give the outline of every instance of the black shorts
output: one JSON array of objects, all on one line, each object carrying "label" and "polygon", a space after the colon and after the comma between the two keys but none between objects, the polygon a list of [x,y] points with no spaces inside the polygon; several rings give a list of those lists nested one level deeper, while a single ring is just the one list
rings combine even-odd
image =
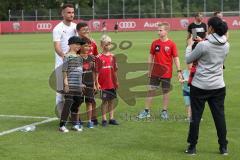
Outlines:
[{"label": "black shorts", "polygon": [[149,88],[150,90],[154,90],[159,89],[160,84],[161,82],[161,86],[163,93],[166,93],[170,91],[171,81],[171,79],[169,78],[164,78],[154,77],[150,77]]},{"label": "black shorts", "polygon": [[111,100],[117,98],[117,96],[116,89],[105,89],[107,90],[103,90],[100,92],[100,96],[102,100]]},{"label": "black shorts", "polygon": [[89,103],[94,103],[95,102],[94,95],[95,97],[95,92],[93,86],[86,86],[83,90],[83,92],[80,98],[80,103],[84,103],[82,102]]}]

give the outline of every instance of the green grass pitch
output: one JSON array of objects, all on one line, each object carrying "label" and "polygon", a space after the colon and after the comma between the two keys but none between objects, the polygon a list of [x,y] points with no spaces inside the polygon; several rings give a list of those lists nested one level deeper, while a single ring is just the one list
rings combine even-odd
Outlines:
[{"label": "green grass pitch", "polygon": [[[137,102],[135,106],[129,106],[119,98],[119,103],[116,109],[116,117],[122,125],[118,126],[110,126],[106,128],[99,126],[93,129],[86,129],[80,133],[72,132],[65,134],[58,132],[58,121],[54,121],[39,125],[34,132],[21,132],[19,131],[0,136],[0,159],[9,160],[43,160],[41,159],[52,160],[80,159],[87,160],[143,160],[147,159],[156,160],[184,160],[189,159],[202,160],[239,159],[239,144],[240,140],[239,136],[240,132],[239,121],[240,117],[239,110],[239,93],[240,68],[239,61],[240,57],[239,50],[239,43],[240,31],[230,31],[230,37],[229,41],[231,46],[230,51],[225,63],[226,68],[224,73],[227,90],[225,106],[229,145],[229,156],[223,157],[218,154],[218,149],[217,138],[214,123],[208,107],[206,106],[200,128],[200,135],[199,142],[197,146],[197,155],[193,157],[186,156],[183,152],[187,144],[186,141],[188,129],[188,123],[178,117],[185,116],[185,109],[181,90],[181,86],[177,81],[177,76],[175,71],[172,82],[173,88],[170,95],[169,113],[173,116],[169,121],[161,121],[159,117],[159,111],[161,107],[162,97],[159,96],[154,98],[153,107],[153,113],[157,116],[150,121],[136,121],[133,117],[144,108],[144,98],[137,98]],[[54,111],[55,105],[55,92],[49,87],[48,80],[54,68],[54,54],[51,34],[19,34],[17,35],[0,35],[0,66],[1,70],[0,83],[0,115],[11,115],[34,116],[55,117]],[[153,39],[158,38],[155,32],[121,32],[119,33],[109,33],[115,43],[119,44],[122,40],[128,40],[132,42],[132,47],[124,51],[118,47],[114,52],[116,54],[123,53],[127,55],[129,63],[146,63],[148,57],[150,45]],[[36,122],[42,121],[43,119],[10,117],[0,117],[0,133],[5,131]],[[181,31],[169,32],[169,37],[175,41],[179,50],[180,59],[182,68],[185,68],[184,59],[184,55],[186,32]],[[92,33],[93,38],[99,43],[101,33]],[[128,78],[136,77],[139,73],[128,73]],[[85,105],[81,108],[85,111]],[[119,84],[122,86],[126,84]]]}]

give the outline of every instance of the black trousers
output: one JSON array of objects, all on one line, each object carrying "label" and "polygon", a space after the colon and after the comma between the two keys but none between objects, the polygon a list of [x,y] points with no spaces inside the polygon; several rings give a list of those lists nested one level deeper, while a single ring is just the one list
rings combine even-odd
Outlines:
[{"label": "black trousers", "polygon": [[60,127],[64,125],[66,125],[70,112],[71,114],[71,120],[74,125],[78,124],[79,123],[78,120],[79,122],[79,117],[78,113],[81,99],[80,93],[76,94],[76,93],[72,94],[68,94],[64,95],[64,106],[61,114]]},{"label": "black trousers", "polygon": [[226,93],[226,89],[225,87],[223,88],[211,90],[205,90],[192,86],[190,86],[190,95],[191,103],[192,115],[192,119],[190,123],[188,139],[186,140],[192,145],[196,145],[197,143],[199,132],[199,126],[206,102],[208,102],[215,124],[216,130],[217,130],[218,142],[220,146],[226,146],[228,142],[226,138],[226,134],[227,134],[225,118],[224,109],[224,102]]}]

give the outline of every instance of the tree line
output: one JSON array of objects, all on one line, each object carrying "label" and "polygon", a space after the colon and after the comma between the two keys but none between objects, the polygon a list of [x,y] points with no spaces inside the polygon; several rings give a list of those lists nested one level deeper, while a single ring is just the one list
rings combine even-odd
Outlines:
[{"label": "tree line", "polygon": [[[140,13],[142,18],[149,17],[147,18],[156,17],[178,17],[187,16],[187,10],[190,14],[199,11],[204,12],[204,1],[206,2],[205,8],[207,12],[219,10],[228,11],[239,11],[239,0],[204,0],[152,0],[124,0],[124,10],[126,14],[126,18],[137,18],[139,11],[139,4],[140,2],[141,9]],[[108,4],[108,0],[94,0],[94,5],[93,7],[93,0],[0,0],[0,21],[8,20],[8,14],[9,10],[13,11],[18,10],[32,10],[39,9],[37,10],[46,9],[59,9],[62,4],[67,3],[71,3],[80,8],[83,15],[92,15],[92,8],[94,7],[96,17],[97,18],[109,18],[106,16],[108,12],[107,8]],[[122,18],[123,6],[123,0],[109,0],[110,4],[110,8],[111,18]],[[172,15],[164,13],[170,13],[171,11],[175,14]],[[189,6],[189,11],[187,8]],[[186,4],[189,2],[189,5]]]}]

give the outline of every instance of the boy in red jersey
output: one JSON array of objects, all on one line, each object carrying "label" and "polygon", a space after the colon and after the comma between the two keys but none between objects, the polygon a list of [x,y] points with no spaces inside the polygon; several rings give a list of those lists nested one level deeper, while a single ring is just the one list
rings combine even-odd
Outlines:
[{"label": "boy in red jersey", "polygon": [[96,59],[96,86],[100,91],[101,89],[102,109],[102,126],[105,127],[107,126],[107,118],[106,114],[108,110],[109,111],[110,117],[109,124],[114,125],[118,125],[118,123],[114,118],[114,99],[117,97],[116,92],[117,87],[118,89],[117,69],[117,65],[115,56],[110,52],[111,46],[111,39],[108,35],[103,35],[101,39],[101,46],[103,50],[102,54],[99,54]]},{"label": "boy in red jersey", "polygon": [[170,82],[172,77],[172,64],[173,60],[176,66],[179,80],[183,79],[182,78],[182,75],[180,67],[180,63],[177,51],[176,45],[172,40],[168,39],[169,24],[167,23],[161,23],[158,27],[158,31],[159,39],[153,41],[151,46],[149,60],[149,76],[150,80],[149,84],[149,88],[147,96],[145,103],[145,110],[138,115],[137,118],[141,119],[150,117],[150,109],[152,104],[152,100],[156,93],[156,90],[159,89],[160,84],[161,82],[161,86],[163,95],[163,108],[160,114],[161,118],[164,119],[168,119],[168,112],[167,112],[169,101]]},{"label": "boy in red jersey", "polygon": [[[88,53],[89,55],[93,55],[94,57],[94,62],[95,60],[95,56],[99,55],[98,54],[97,46],[95,41],[90,37],[90,31],[87,23],[83,22],[81,22],[77,24],[76,29],[78,34],[80,38],[87,38],[91,41],[90,48]],[[95,124],[93,125],[97,125],[98,123],[96,109],[96,104],[95,99],[92,104],[92,122]]]},{"label": "boy in red jersey", "polygon": [[85,37],[91,40],[91,47],[88,54],[91,55],[97,56],[98,54],[97,46],[95,41],[90,37],[90,31],[88,26],[87,23],[83,22],[81,22],[77,24],[76,29],[78,34],[80,38],[84,38]]}]

